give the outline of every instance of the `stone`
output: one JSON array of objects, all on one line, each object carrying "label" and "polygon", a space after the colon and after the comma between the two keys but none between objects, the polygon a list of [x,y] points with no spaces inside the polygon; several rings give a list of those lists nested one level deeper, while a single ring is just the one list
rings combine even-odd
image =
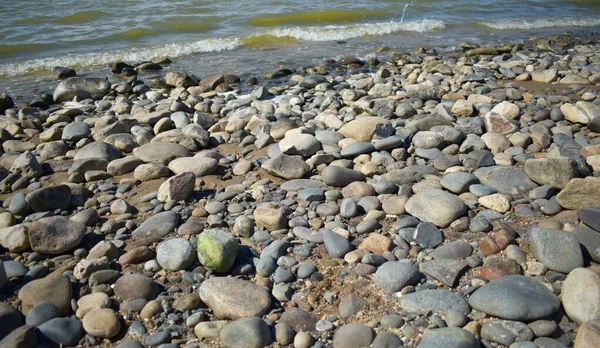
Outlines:
[{"label": "stone", "polygon": [[439,227],[447,227],[453,221],[465,214],[466,210],[466,206],[460,198],[450,193],[437,189],[427,189],[410,197],[405,206],[407,212],[423,221],[432,223]]},{"label": "stone", "polygon": [[321,174],[321,178],[325,184],[330,186],[341,187],[346,186],[356,181],[360,181],[364,179],[364,174],[358,171],[352,169],[329,165],[323,170]]},{"label": "stone", "polygon": [[225,320],[215,320],[213,321],[205,322],[201,322],[197,324],[194,328],[194,333],[198,339],[209,338],[218,338],[220,331],[228,322]]},{"label": "stone", "polygon": [[347,123],[339,129],[339,133],[343,135],[347,138],[351,138],[360,142],[369,142],[375,139],[385,138],[392,135],[394,133],[394,129],[388,120],[382,117],[362,117]]},{"label": "stone", "polygon": [[573,123],[578,123],[586,125],[590,122],[591,118],[578,106],[582,105],[578,103],[575,105],[571,105],[573,104],[566,103],[560,106],[560,110],[564,116],[566,120],[567,120]]},{"label": "stone", "polygon": [[453,292],[446,290],[423,290],[406,294],[402,297],[401,304],[402,309],[411,312],[419,314],[424,314],[430,311],[435,313],[444,314],[450,311],[457,311],[466,315],[470,313],[471,309],[467,302],[459,295]]},{"label": "stone", "polygon": [[217,272],[224,273],[228,272],[230,270],[234,263],[239,250],[239,243],[231,233],[221,230],[211,229],[213,230],[206,230],[198,237],[197,244],[197,251],[198,259],[202,265]]},{"label": "stone", "polygon": [[443,245],[438,247],[430,253],[430,256],[437,260],[451,259],[455,260],[464,259],[471,255],[473,249],[469,243],[465,241],[458,240],[456,241],[452,241]]},{"label": "stone", "polygon": [[72,221],[61,216],[53,216],[40,219],[29,224],[28,229],[30,245],[33,250],[42,254],[54,255],[61,254],[76,247],[82,241],[87,229],[86,225]]},{"label": "stone", "polygon": [[109,161],[122,157],[121,151],[112,145],[102,142],[93,142],[86,145],[79,150],[77,152],[73,158],[76,161],[86,159],[105,159]]},{"label": "stone", "polygon": [[600,206],[590,206],[577,210],[577,216],[584,224],[597,231],[600,231]]},{"label": "stone", "polygon": [[37,331],[41,341],[46,341],[54,345],[67,346],[75,346],[81,337],[83,332],[83,327],[82,322],[77,319],[67,318],[55,318],[37,327]]},{"label": "stone", "polygon": [[323,240],[325,248],[329,256],[333,258],[343,258],[346,254],[352,250],[352,246],[348,240],[342,236],[334,232],[327,229],[323,229],[322,232]]},{"label": "stone", "polygon": [[141,181],[146,181],[153,180],[169,176],[170,174],[168,167],[161,163],[147,163],[140,165],[134,169],[134,178],[135,178]]},{"label": "stone", "polygon": [[574,269],[583,266],[583,258],[579,241],[574,234],[564,231],[547,228],[536,227],[531,230],[529,237],[530,248],[533,254],[539,262],[543,263],[548,269],[563,273],[568,273]]},{"label": "stone", "polygon": [[21,314],[15,309],[7,303],[0,303],[0,339],[3,339],[7,336],[14,330],[23,324],[22,323]]},{"label": "stone", "polygon": [[61,138],[63,140],[76,142],[82,139],[89,137],[91,133],[90,124],[83,122],[73,122],[66,125],[63,130]]},{"label": "stone", "polygon": [[385,291],[392,292],[396,292],[408,285],[414,285],[421,279],[421,275],[417,269],[408,262],[398,261],[386,262],[378,268],[373,278],[376,285]]},{"label": "stone", "polygon": [[486,208],[491,209],[500,213],[505,213],[510,211],[511,207],[510,202],[506,196],[502,194],[497,193],[491,195],[483,196],[478,199],[479,204]]},{"label": "stone", "polygon": [[23,177],[28,178],[33,178],[38,177],[44,174],[44,171],[37,160],[35,156],[29,151],[25,151],[14,160],[9,170],[11,173],[15,173],[19,174]]},{"label": "stone", "polygon": [[265,289],[249,281],[233,278],[214,277],[206,280],[201,284],[199,291],[201,299],[206,305],[212,309],[218,319],[230,319],[234,320],[246,317],[250,317],[254,316],[259,317],[263,315],[271,306],[271,296]]},{"label": "stone", "polygon": [[574,348],[579,348],[592,347],[598,343],[600,339],[600,319],[592,319],[581,324],[581,325],[578,329],[577,334],[575,338],[574,344]]},{"label": "stone", "polygon": [[12,226],[0,229],[0,244],[5,248],[12,252],[21,252],[26,251],[30,249],[30,244],[28,234],[28,230],[26,226],[20,224],[18,225]]},{"label": "stone", "polygon": [[515,119],[519,115],[520,111],[519,107],[516,105],[512,103],[507,101],[504,101],[499,103],[493,108],[492,108],[491,112],[496,113],[502,116],[503,117],[510,119]]},{"label": "stone", "polygon": [[311,89],[318,85],[322,83],[326,83],[328,82],[325,76],[321,75],[313,74],[309,75],[307,75],[301,79],[298,83],[298,86],[303,87],[307,89]]},{"label": "stone", "polygon": [[187,199],[193,194],[196,177],[193,173],[189,172],[184,172],[170,178],[161,185],[158,190],[157,198],[159,201],[166,202],[172,200],[178,201]]},{"label": "stone", "polygon": [[25,348],[35,347],[38,342],[38,338],[35,331],[34,327],[28,325],[24,325],[19,327],[14,330],[0,341],[0,347],[4,347]]},{"label": "stone", "polygon": [[177,175],[182,173],[189,172],[193,173],[197,178],[207,175],[213,174],[217,169],[218,165],[218,161],[216,159],[208,157],[184,157],[180,158],[176,158],[169,163],[168,167],[171,171]]},{"label": "stone", "polygon": [[133,149],[133,155],[146,163],[157,162],[167,164],[174,159],[184,157],[190,157],[190,152],[185,146],[173,143],[165,142],[152,142]]},{"label": "stone", "polygon": [[284,137],[279,143],[279,147],[282,153],[292,156],[297,155],[301,156],[305,158],[309,157],[316,153],[321,147],[320,143],[313,135],[309,134],[295,134],[297,133],[291,134]]},{"label": "stone", "polygon": [[140,274],[130,273],[132,274],[125,274],[116,281],[114,285],[114,294],[124,300],[144,299],[149,301],[155,299],[159,292],[158,284],[153,280]]},{"label": "stone", "polygon": [[70,204],[71,194],[71,188],[67,185],[56,185],[54,186],[43,187],[28,194],[27,193],[26,200],[29,206],[36,212],[51,211],[58,209],[64,210],[68,208]]},{"label": "stone", "polygon": [[86,332],[94,337],[103,338],[113,338],[118,334],[121,327],[120,321],[111,308],[103,308],[101,309],[96,309],[89,312],[83,319],[83,327]]},{"label": "stone", "polygon": [[174,271],[183,270],[191,266],[196,259],[196,254],[193,245],[183,238],[173,238],[163,242],[158,246],[157,251],[156,260],[163,269],[167,271]]},{"label": "stone", "polygon": [[419,98],[423,100],[434,100],[438,98],[438,93],[434,87],[426,84],[414,84],[406,87],[406,91],[410,97]]},{"label": "stone", "polygon": [[517,132],[520,128],[518,126],[512,123],[507,119],[501,115],[494,112],[489,112],[484,115],[484,119],[485,129],[489,132],[493,132],[503,134],[505,135]]},{"label": "stone", "polygon": [[489,341],[494,342],[508,346],[515,342],[530,342],[534,337],[532,330],[524,323],[515,321],[499,320],[494,320],[484,324],[481,329],[481,338]]},{"label": "stone", "polygon": [[572,209],[574,210],[584,208],[588,206],[592,206],[597,205],[600,200],[600,182],[593,180],[575,178],[570,180],[564,189],[556,196],[556,200],[559,205],[565,209]]},{"label": "stone", "polygon": [[260,204],[254,211],[254,217],[256,224],[262,226],[269,231],[273,231],[283,229],[288,227],[288,219],[283,208],[273,203],[268,202]]},{"label": "stone", "polygon": [[437,259],[435,260],[427,261],[420,264],[419,270],[423,273],[428,275],[444,283],[450,287],[454,287],[461,274],[469,266],[465,262],[456,260],[444,259]]},{"label": "stone", "polygon": [[83,318],[90,312],[97,309],[107,308],[111,306],[111,301],[107,294],[100,292],[92,293],[81,297],[77,303],[78,309],[77,307],[76,316],[81,319]]},{"label": "stone", "polygon": [[419,348],[437,348],[441,347],[450,348],[480,348],[480,342],[469,332],[463,329],[455,327],[448,327],[446,328],[430,329],[425,332],[419,344]]},{"label": "stone", "polygon": [[76,97],[81,100],[88,99],[100,100],[109,92],[111,85],[108,79],[92,77],[72,77],[62,80],[56,87],[53,94],[54,102],[58,103],[71,101]]},{"label": "stone", "polygon": [[539,69],[532,72],[531,73],[531,77],[533,81],[538,82],[549,83],[554,82],[557,78],[558,74],[558,70],[556,69]]},{"label": "stone", "polygon": [[474,172],[474,175],[478,177],[482,183],[495,189],[499,193],[511,196],[520,195],[526,195],[531,190],[537,187],[538,185],[530,179],[523,170],[515,167],[505,166],[496,166],[494,167],[484,167],[479,169]]},{"label": "stone", "polygon": [[422,247],[426,249],[432,249],[434,248],[443,242],[443,236],[439,229],[433,223],[429,222],[420,222],[414,232],[412,237],[414,241]]},{"label": "stone", "polygon": [[26,318],[26,324],[35,327],[40,325],[50,320],[55,318],[60,317],[60,311],[57,306],[53,303],[49,302],[40,302],[28,311]]},{"label": "stone", "polygon": [[174,231],[177,226],[179,222],[179,215],[172,211],[166,211],[154,215],[150,217],[146,220],[138,227],[132,232],[132,237],[142,238],[159,237],[163,237],[170,233]]},{"label": "stone", "polygon": [[74,271],[74,275],[76,279],[81,280],[88,278],[91,274],[96,272],[100,270],[108,269],[110,266],[108,258],[105,256],[98,259],[85,260],[81,260],[75,267]]},{"label": "stone", "polygon": [[264,162],[260,167],[270,174],[289,180],[300,179],[306,175],[310,171],[310,166],[305,162],[301,156],[291,156],[281,153]]},{"label": "stone", "polygon": [[478,178],[472,174],[464,172],[453,172],[446,175],[439,181],[443,188],[455,194],[461,194],[469,191],[470,186],[479,182]]},{"label": "stone", "polygon": [[374,338],[372,329],[365,325],[356,323],[350,323],[339,328],[335,333],[333,339],[333,348],[369,348]]},{"label": "stone", "polygon": [[576,178],[579,174],[577,164],[573,159],[566,157],[558,157],[554,158],[527,159],[524,165],[524,169],[530,179],[541,185],[549,184],[556,188],[563,189],[571,179]]},{"label": "stone", "polygon": [[572,321],[578,324],[582,324],[589,320],[596,319],[600,314],[600,276],[592,270],[581,268],[576,268],[568,274],[562,285],[562,303],[566,313]]},{"label": "stone", "polygon": [[341,318],[344,319],[348,318],[357,313],[365,307],[368,307],[368,302],[361,297],[355,294],[350,294],[352,295],[347,296],[342,299],[338,305],[338,312]]},{"label": "stone", "polygon": [[236,348],[236,347],[245,348],[245,347],[256,348],[264,347],[268,345],[272,342],[271,331],[268,325],[262,319],[255,317],[248,317],[238,319],[224,326],[221,330],[219,336],[223,344],[229,347]]},{"label": "stone", "polygon": [[72,296],[72,287],[68,276],[62,275],[50,275],[44,278],[33,280],[23,286],[19,292],[18,297],[22,304],[22,310],[24,314],[27,314],[30,309],[42,302],[52,302],[60,311],[61,316],[65,316],[69,313]]},{"label": "stone", "polygon": [[396,335],[390,332],[385,331],[378,333],[372,344],[372,348],[386,348],[403,347],[402,342],[400,338]]},{"label": "stone", "polygon": [[540,283],[530,278],[519,275],[507,275],[483,286],[474,292],[469,299],[468,302],[471,307],[477,310],[502,319],[522,321],[532,321],[549,317],[557,311],[560,306],[560,301],[553,293]]}]

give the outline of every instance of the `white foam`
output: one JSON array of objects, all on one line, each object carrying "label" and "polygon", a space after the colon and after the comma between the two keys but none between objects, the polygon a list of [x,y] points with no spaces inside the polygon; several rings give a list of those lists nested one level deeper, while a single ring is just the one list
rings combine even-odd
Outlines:
[{"label": "white foam", "polygon": [[478,24],[494,29],[505,30],[524,30],[545,28],[558,27],[570,27],[574,26],[583,27],[597,26],[600,25],[600,18],[545,18],[543,19],[531,19],[509,20],[502,21],[478,22]]},{"label": "white foam", "polygon": [[343,25],[314,26],[306,27],[277,28],[255,34],[249,37],[266,35],[283,38],[284,37],[290,37],[298,40],[311,41],[329,41],[344,40],[371,35],[384,35],[402,31],[417,32],[426,32],[445,28],[445,23],[440,20],[420,20],[409,22],[391,22],[363,24]]},{"label": "white foam", "polygon": [[120,61],[131,63],[149,60],[165,56],[172,57],[179,57],[195,53],[208,52],[217,52],[233,50],[241,45],[239,38],[232,38],[230,39],[210,39],[192,42],[167,44],[144,48],[138,48],[122,51],[117,50],[97,53],[76,54],[72,54],[64,56],[30,60],[25,62],[17,63],[4,64],[0,66],[0,76],[10,77],[30,73],[42,71],[49,71],[58,66],[66,66],[74,68],[85,66],[86,67],[103,66]]}]

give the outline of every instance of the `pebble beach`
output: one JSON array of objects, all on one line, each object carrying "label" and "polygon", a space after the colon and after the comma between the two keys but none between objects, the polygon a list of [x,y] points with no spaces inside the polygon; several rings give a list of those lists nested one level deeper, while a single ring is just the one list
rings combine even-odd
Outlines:
[{"label": "pebble beach", "polygon": [[160,57],[148,62],[122,61],[111,64],[109,77],[81,76],[71,67],[55,67],[52,72],[53,89],[32,98],[14,98],[0,90],[0,261],[0,347],[114,346],[122,348],[153,347],[330,347],[511,348],[596,347],[600,338],[600,35],[568,33],[488,46],[464,41],[451,52],[428,45],[399,50],[385,46],[369,57],[348,56],[322,59],[321,63],[275,68],[257,78],[218,73],[200,75],[170,68],[178,58]]}]

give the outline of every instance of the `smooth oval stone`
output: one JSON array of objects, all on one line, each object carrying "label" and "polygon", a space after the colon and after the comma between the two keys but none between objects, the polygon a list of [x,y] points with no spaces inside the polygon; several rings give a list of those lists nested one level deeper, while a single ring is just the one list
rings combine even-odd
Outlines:
[{"label": "smooth oval stone", "polygon": [[66,318],[55,318],[37,327],[42,341],[48,341],[57,345],[69,346],[76,345],[83,333],[83,327],[82,322],[76,319]]},{"label": "smooth oval stone", "polygon": [[341,258],[345,255],[352,250],[352,246],[350,242],[342,236],[330,230],[326,229],[322,229],[321,232],[323,236],[323,240],[325,248],[330,257],[337,258]]},{"label": "smooth oval stone", "polygon": [[358,171],[351,169],[341,167],[337,166],[327,166],[321,174],[321,180],[328,185],[337,187],[341,187],[346,186],[351,183],[355,181],[359,181],[364,179],[364,174]]},{"label": "smooth oval stone", "polygon": [[348,158],[355,157],[359,155],[374,152],[375,148],[372,143],[368,142],[357,142],[349,145],[343,148],[340,153],[344,157]]},{"label": "smooth oval stone", "polygon": [[219,336],[223,344],[230,347],[255,347],[259,348],[269,345],[272,341],[270,328],[265,322],[265,321],[257,317],[248,317],[238,319],[228,324],[221,329]]},{"label": "smooth oval stone", "polygon": [[560,300],[549,290],[538,282],[528,277],[517,275],[505,276],[485,285],[474,292],[471,296],[468,301],[472,308],[503,319],[522,321],[531,321],[548,317],[557,311],[560,306]]},{"label": "smooth oval stone", "polygon": [[442,347],[447,348],[480,348],[480,342],[469,332],[463,329],[454,327],[448,327],[446,328],[440,328],[426,331],[419,344],[419,348],[438,348]]},{"label": "smooth oval stone", "polygon": [[453,194],[437,189],[427,189],[410,197],[405,206],[407,212],[423,221],[430,222],[440,227],[447,227],[453,221],[465,214],[466,210],[466,206],[462,200]]},{"label": "smooth oval stone", "polygon": [[323,243],[323,235],[320,231],[316,231],[312,229],[305,227],[299,226],[295,226],[292,231],[296,237],[300,239],[304,239],[312,243],[320,244]]},{"label": "smooth oval stone", "polygon": [[41,302],[28,311],[26,318],[26,324],[35,327],[40,325],[52,319],[60,317],[60,312],[57,306],[50,302]]},{"label": "smooth oval stone", "polygon": [[156,214],[155,214],[146,220],[137,228],[132,232],[132,236],[140,238],[155,237],[163,237],[170,233],[174,231],[177,226],[179,222],[179,215],[172,211],[166,211]]},{"label": "smooth oval stone", "polygon": [[334,335],[333,344],[333,348],[344,348],[365,347],[369,347],[373,340],[373,333],[372,329],[365,325],[356,323],[351,323],[343,326],[338,329]]},{"label": "smooth oval stone", "polygon": [[453,292],[445,290],[424,290],[406,294],[402,297],[401,306],[404,310],[416,313],[423,314],[429,311],[437,313],[445,313],[449,311],[457,311],[466,315],[470,313],[471,309],[467,302],[460,296]]},{"label": "smooth oval stone", "polygon": [[393,262],[387,262],[378,268],[373,278],[375,282],[375,284],[385,291],[396,292],[408,285],[414,285],[421,279],[421,275],[417,269],[414,266],[407,262],[401,261],[397,261]]},{"label": "smooth oval stone", "polygon": [[226,278],[214,277],[203,282],[199,291],[202,301],[208,305],[214,312],[217,317],[223,319],[237,319],[250,316],[261,316],[271,307],[271,296],[265,289],[249,281],[233,278]]}]

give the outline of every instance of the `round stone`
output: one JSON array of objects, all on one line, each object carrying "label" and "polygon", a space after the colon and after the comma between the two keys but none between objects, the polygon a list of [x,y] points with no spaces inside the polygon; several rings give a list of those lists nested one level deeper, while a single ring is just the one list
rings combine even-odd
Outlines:
[{"label": "round stone", "polygon": [[98,309],[88,312],[83,319],[83,327],[85,331],[93,336],[101,338],[111,338],[117,335],[121,327],[120,321],[112,309],[106,308]]},{"label": "round stone", "polygon": [[196,254],[193,245],[183,238],[175,238],[162,242],[157,249],[157,255],[156,257],[159,264],[162,268],[168,271],[176,271],[185,269],[192,265],[196,258]]}]

